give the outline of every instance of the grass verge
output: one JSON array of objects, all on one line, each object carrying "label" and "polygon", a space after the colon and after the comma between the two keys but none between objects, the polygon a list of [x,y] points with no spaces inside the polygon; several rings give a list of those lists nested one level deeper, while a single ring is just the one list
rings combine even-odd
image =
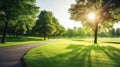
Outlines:
[{"label": "grass verge", "polygon": [[[42,38],[36,37],[10,37],[9,39],[8,37],[5,44],[1,44],[0,42],[0,47],[12,46],[19,45],[23,45],[27,44],[36,43],[42,41]],[[1,39],[1,38],[0,37],[0,39]]]},{"label": "grass verge", "polygon": [[49,44],[37,47],[28,52],[24,57],[25,63],[27,67],[120,67],[120,43],[119,45],[120,38],[117,39],[113,38],[103,38],[99,39],[99,44],[97,45],[95,45],[91,42],[94,42],[90,39],[62,39],[54,43]]}]

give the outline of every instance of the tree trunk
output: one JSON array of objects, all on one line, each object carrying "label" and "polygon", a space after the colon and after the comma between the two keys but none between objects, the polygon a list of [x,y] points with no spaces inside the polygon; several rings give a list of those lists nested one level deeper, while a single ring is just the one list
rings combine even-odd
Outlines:
[{"label": "tree trunk", "polygon": [[5,22],[5,26],[4,27],[2,36],[1,43],[5,43],[6,41],[6,35],[8,26],[8,22],[6,20]]},{"label": "tree trunk", "polygon": [[11,32],[9,31],[10,32],[7,31],[10,39],[11,36]]},{"label": "tree trunk", "polygon": [[46,33],[44,31],[43,37],[44,35],[44,40],[46,40]]},{"label": "tree trunk", "polygon": [[94,44],[97,44],[97,40],[98,30],[98,24],[96,23],[94,34]]},{"label": "tree trunk", "polygon": [[44,40],[46,40],[46,35],[44,35]]}]

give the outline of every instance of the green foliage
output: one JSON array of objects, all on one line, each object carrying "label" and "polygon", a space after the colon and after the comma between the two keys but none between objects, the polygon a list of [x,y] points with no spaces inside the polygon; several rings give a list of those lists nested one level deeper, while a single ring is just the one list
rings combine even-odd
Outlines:
[{"label": "green foliage", "polygon": [[81,38],[85,37],[89,37],[94,34],[92,34],[92,33],[87,31],[83,28],[76,28],[72,29],[68,29],[65,34],[65,36],[70,37],[70,38],[73,37],[73,38],[76,37],[81,37]]},{"label": "green foliage", "polygon": [[[6,0],[1,0],[0,3],[0,12],[2,12],[6,17],[6,19],[10,21],[12,19],[13,20],[14,19],[18,19],[19,17],[25,15],[23,16],[28,15],[29,15],[33,14],[33,16],[35,12],[38,11],[38,6],[37,8],[34,4],[36,0],[19,0],[21,1],[15,0],[8,0],[10,1]],[[4,20],[5,20],[5,19],[4,18]]]},{"label": "green foliage", "polygon": [[[39,6],[38,8],[35,4],[36,0],[18,0],[20,1],[16,0],[0,0],[0,20],[4,23],[3,26],[4,24],[3,29],[3,37],[1,41],[3,43],[5,42],[6,34],[7,33],[9,33],[10,35],[11,31],[15,33],[15,32],[18,28],[19,28],[20,31],[21,30],[22,30],[21,33],[27,33],[25,32],[29,29],[32,29],[33,25],[34,27],[34,22],[36,18],[35,18],[38,11],[39,11]],[[15,25],[21,25],[22,25],[21,28],[22,29],[20,29],[19,27],[21,27],[19,26],[18,27],[17,29]],[[21,21],[22,21],[21,24],[18,22]],[[9,27],[9,31],[8,29]]]},{"label": "green foliage", "polygon": [[59,23],[58,19],[54,17],[53,16],[52,20],[54,24],[56,30],[53,34],[53,36],[59,36],[64,34],[65,32],[65,28],[61,25]]},{"label": "green foliage", "polygon": [[120,28],[116,28],[118,29],[112,29],[108,31],[100,32],[98,35],[98,36],[103,37],[120,37]]},{"label": "green foliage", "polygon": [[102,32],[98,33],[98,36],[103,37],[113,37],[111,33],[108,31],[109,32],[106,31],[104,32]]},{"label": "green foliage", "polygon": [[94,31],[95,27],[95,23],[91,23],[93,22],[92,20],[88,20],[87,15],[89,12],[94,12],[98,15],[96,16],[97,20],[96,18],[98,25],[99,23],[99,28],[103,30],[106,30],[106,28],[110,28],[108,29],[112,28],[113,24],[120,20],[119,18],[120,16],[120,1],[118,0],[76,0],[76,3],[71,5],[71,9],[70,7],[69,11],[71,15],[70,19],[71,18],[73,20],[77,21],[81,21],[84,27],[85,26],[90,28],[91,27]]},{"label": "green foliage", "polygon": [[74,38],[76,39],[63,39],[58,41],[54,43],[52,43],[38,47],[35,48],[29,51],[24,57],[25,63],[27,67],[119,67],[120,65],[119,66],[120,60],[119,62],[120,58],[120,50],[119,43],[120,45],[119,39],[120,41],[119,37],[118,39],[110,38],[104,38],[100,39],[101,43],[98,45],[93,45],[92,40],[90,39],[78,39]]},{"label": "green foliage", "polygon": [[[73,20],[77,21],[81,21],[83,25],[84,26],[88,28],[92,28],[90,29],[94,31],[94,42],[96,45],[97,41],[98,30],[100,31],[99,29],[103,30],[107,30],[112,28],[114,23],[118,22],[119,20],[120,22],[119,16],[120,18],[120,12],[119,14],[120,10],[120,6],[119,3],[120,5],[120,0],[76,0],[76,3],[71,5],[71,9],[70,7],[69,11],[71,15],[70,19],[71,18]],[[88,19],[88,14],[90,13],[95,13],[95,18],[94,20]]]},{"label": "green foliage", "polygon": [[38,17],[38,20],[36,22],[36,26],[34,28],[36,31],[37,32],[44,36],[45,37],[54,33],[55,29],[53,26],[52,19],[52,13],[44,10],[43,12],[42,10]]},{"label": "green foliage", "polygon": [[0,34],[2,34],[4,24],[3,21],[0,21]]},{"label": "green foliage", "polygon": [[65,28],[61,26],[58,21],[53,15],[52,12],[44,10],[45,11],[41,11],[36,22],[36,24],[33,29],[34,32],[35,30],[35,34],[37,34],[45,37],[43,38],[46,39],[46,37],[53,35],[55,36],[58,35],[62,35],[63,34],[65,29],[63,29]]},{"label": "green foliage", "polygon": [[77,32],[77,36],[84,37],[88,36],[87,35],[87,32],[84,31],[86,30],[82,28],[78,28]]},{"label": "green foliage", "polygon": [[68,29],[66,32],[66,36],[71,37],[75,36],[75,31],[71,29]]},{"label": "green foliage", "polygon": [[120,28],[117,28],[116,31],[116,36],[119,37],[120,37]]},{"label": "green foliage", "polygon": [[115,29],[112,29],[111,31],[110,29],[110,33],[112,37],[115,37],[116,36],[116,32]]},{"label": "green foliage", "polygon": [[25,34],[27,29],[26,29],[25,25],[26,26],[24,22],[22,21],[18,21],[16,25],[16,32],[21,34]]}]

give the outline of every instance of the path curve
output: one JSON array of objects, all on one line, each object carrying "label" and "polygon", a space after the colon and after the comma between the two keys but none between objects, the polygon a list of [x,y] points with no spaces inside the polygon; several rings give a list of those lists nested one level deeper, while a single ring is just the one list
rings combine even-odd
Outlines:
[{"label": "path curve", "polygon": [[0,67],[24,67],[24,65],[22,61],[22,58],[25,54],[26,53],[31,49],[37,46],[38,46],[46,44],[51,43],[56,41],[54,38],[53,40],[45,41],[34,44],[24,45],[17,46],[5,47],[0,48]]}]

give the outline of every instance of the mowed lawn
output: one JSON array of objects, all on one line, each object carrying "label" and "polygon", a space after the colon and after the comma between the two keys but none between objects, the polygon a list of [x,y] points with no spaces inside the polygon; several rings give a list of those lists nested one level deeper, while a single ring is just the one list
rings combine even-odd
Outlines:
[{"label": "mowed lawn", "polygon": [[[0,43],[0,47],[12,46],[19,45],[24,45],[28,44],[35,43],[42,41],[42,38],[38,37],[10,37],[6,38],[6,43],[4,44]],[[1,41],[1,37],[0,39]]]},{"label": "mowed lawn", "polygon": [[29,51],[24,57],[24,61],[27,67],[120,67],[120,38],[101,38],[98,40],[99,44],[98,45],[94,45],[93,43],[93,39],[91,38],[87,39],[59,39],[57,42],[37,47]]}]

